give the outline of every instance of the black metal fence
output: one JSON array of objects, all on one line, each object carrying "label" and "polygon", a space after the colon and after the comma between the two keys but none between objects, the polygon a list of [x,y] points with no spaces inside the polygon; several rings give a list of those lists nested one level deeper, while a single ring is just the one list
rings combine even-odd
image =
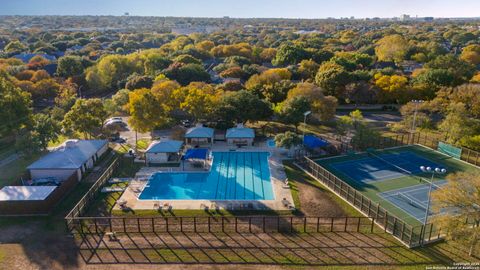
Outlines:
[{"label": "black metal fence", "polygon": [[99,192],[101,188],[110,178],[118,166],[119,162],[118,156],[114,156],[112,162],[104,171],[86,193],[72,209],[66,216],[65,218],[67,229],[69,229],[74,218],[78,217],[83,214],[84,214],[90,203],[95,199]]},{"label": "black metal fence", "polygon": [[225,232],[248,233],[275,233],[273,232],[294,233],[333,232],[358,232],[367,233],[380,231],[374,224],[378,222],[375,218],[361,217],[311,217],[289,216],[222,216],[218,217],[214,216],[174,217],[120,217],[79,217],[71,218],[71,222],[68,222],[70,231],[75,234],[100,234],[112,232],[119,233],[165,233],[178,232],[212,233]]}]

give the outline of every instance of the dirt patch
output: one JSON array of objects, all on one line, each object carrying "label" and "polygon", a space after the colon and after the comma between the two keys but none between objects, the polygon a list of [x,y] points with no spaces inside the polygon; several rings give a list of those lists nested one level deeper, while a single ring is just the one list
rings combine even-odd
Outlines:
[{"label": "dirt patch", "polygon": [[293,195],[300,203],[300,210],[302,214],[307,216],[330,217],[341,217],[350,216],[339,203],[338,198],[334,198],[337,196],[325,188],[317,181],[298,169],[292,162],[284,162],[286,173],[291,185],[292,185]]},{"label": "dirt patch", "polygon": [[299,197],[301,206],[301,211],[304,215],[309,216],[338,217],[344,217],[349,215],[338,204],[331,196],[328,192],[319,188],[316,186],[314,186],[304,179],[297,182],[297,187],[299,191],[300,195]]}]

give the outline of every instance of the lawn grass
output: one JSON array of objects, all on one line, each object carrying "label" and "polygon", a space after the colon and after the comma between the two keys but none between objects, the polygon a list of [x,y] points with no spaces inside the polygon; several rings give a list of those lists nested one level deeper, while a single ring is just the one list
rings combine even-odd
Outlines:
[{"label": "lawn grass", "polygon": [[[398,178],[379,181],[374,181],[366,183],[362,183],[350,178],[349,176],[333,167],[333,163],[351,160],[356,160],[367,157],[366,154],[358,154],[350,156],[343,156],[334,158],[320,159],[315,161],[331,172],[368,197],[374,202],[378,203],[391,213],[414,227],[422,224],[416,219],[380,196],[379,193],[417,185],[421,184],[418,179],[410,176],[406,176]],[[446,156],[431,149],[420,146],[405,146],[400,148],[388,149],[382,151],[382,153],[394,153],[400,151],[410,151],[420,156],[428,159],[447,168],[449,173],[464,171],[469,172],[479,172],[478,168],[453,158]],[[434,181],[444,180],[445,176],[440,177],[435,177]],[[429,173],[428,175],[419,175],[425,178],[431,177]]]},{"label": "lawn grass", "polygon": [[348,216],[361,216],[363,215],[359,212],[349,204],[335,194],[331,192],[327,189],[318,181],[314,179],[294,165],[292,161],[284,161],[283,163],[287,177],[289,180],[289,184],[291,188],[293,200],[296,207],[301,210],[300,196],[301,196],[297,187],[298,180],[302,179],[308,183],[316,187],[332,200],[335,201]]},{"label": "lawn grass", "polygon": [[146,150],[148,147],[150,143],[150,140],[146,139],[139,139],[137,142],[137,149],[140,150]]},{"label": "lawn grass", "polygon": [[22,177],[26,171],[26,167],[38,159],[44,153],[39,153],[26,156],[22,157],[8,164],[1,167],[0,170],[0,188],[6,185],[10,185],[19,184]]},{"label": "lawn grass", "polygon": [[56,141],[51,141],[48,143],[48,147],[56,147],[64,143],[69,137],[66,136],[61,134],[61,136],[60,134]]}]

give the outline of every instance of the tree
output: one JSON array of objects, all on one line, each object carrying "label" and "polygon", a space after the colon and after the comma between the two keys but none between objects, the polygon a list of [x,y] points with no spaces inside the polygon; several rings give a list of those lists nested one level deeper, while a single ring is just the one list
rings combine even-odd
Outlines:
[{"label": "tree", "polygon": [[[402,120],[399,122],[393,123],[389,126],[391,130],[396,132],[399,131],[404,132],[408,132],[412,130],[414,116],[415,120],[416,128],[432,128],[432,123],[430,118],[427,114],[428,108],[428,104],[426,103],[417,104],[410,102],[400,107],[400,112],[402,116]],[[415,117],[415,111],[417,112]]]},{"label": "tree", "polygon": [[335,115],[337,104],[337,99],[332,96],[324,96],[323,91],[317,86],[311,83],[298,83],[296,87],[290,90],[287,97],[289,99],[293,98],[297,96],[303,96],[307,98],[310,103],[310,106],[313,113],[319,116],[321,120],[325,121],[332,120]]},{"label": "tree", "polygon": [[42,151],[46,150],[50,141],[54,142],[58,140],[58,137],[61,131],[60,123],[54,119],[49,115],[40,113],[34,115],[33,120],[32,137],[37,141],[38,141],[37,145],[39,146]]},{"label": "tree", "polygon": [[192,82],[207,82],[210,80],[210,76],[201,65],[195,64],[189,64],[173,63],[169,68],[164,70],[163,73],[170,79],[175,80],[182,85],[187,85]]},{"label": "tree", "polygon": [[172,62],[167,58],[160,54],[156,53],[151,53],[146,56],[144,62],[144,70],[145,74],[151,75],[155,75],[157,72],[162,70],[168,67]]},{"label": "tree", "polygon": [[84,69],[81,58],[77,56],[65,56],[60,58],[59,57],[57,68],[57,75],[65,78],[70,77],[81,75],[84,71]]},{"label": "tree", "polygon": [[461,139],[475,135],[478,128],[478,123],[471,118],[469,116],[465,106],[463,103],[457,102],[459,103],[453,103],[449,105],[446,116],[443,120],[438,126],[439,130],[445,134],[447,143],[458,144]]},{"label": "tree", "polygon": [[144,89],[138,89],[129,93],[129,101],[127,106],[130,117],[128,121],[135,131],[144,132],[152,131],[155,127],[163,125],[168,122],[168,118],[163,106],[160,106],[160,102],[150,89],[142,88]]},{"label": "tree", "polygon": [[186,64],[194,64],[201,65],[202,63],[202,61],[190,55],[186,54],[182,54],[174,58],[174,62],[178,62]]},{"label": "tree", "polygon": [[31,123],[31,95],[28,93],[23,91],[19,88],[14,86],[7,78],[6,75],[0,72],[0,118],[2,121],[0,124],[0,133],[1,137],[10,135],[14,132],[18,132],[23,127]]},{"label": "tree", "polygon": [[[480,195],[480,175],[464,172],[447,175],[447,184],[440,189],[436,190],[432,193],[433,205],[433,210],[439,214],[441,210],[441,215],[434,216],[434,222],[446,232],[447,239],[464,245],[469,246],[469,255],[473,257],[475,248],[480,239],[480,228],[479,224],[480,220]],[[442,211],[445,209],[455,209],[452,211]],[[472,221],[476,223],[476,226],[472,226]],[[471,222],[464,222],[468,219]]]},{"label": "tree", "polygon": [[469,81],[475,73],[475,66],[472,65],[464,61],[459,59],[455,55],[450,54],[446,55],[442,55],[427,63],[424,67],[428,69],[440,69],[447,70],[453,77],[452,81],[451,86],[456,86]]},{"label": "tree", "polygon": [[193,83],[187,86],[177,89],[173,91],[173,96],[179,100],[180,104],[179,108],[183,110],[192,116],[195,120],[204,119],[209,119],[213,112],[218,101],[217,97],[219,94],[209,85]]},{"label": "tree", "polygon": [[36,55],[30,59],[27,65],[28,68],[34,70],[42,69],[44,67],[49,64],[50,64],[50,61],[39,55]]},{"label": "tree", "polygon": [[308,58],[308,53],[302,48],[298,46],[294,45],[286,44],[284,44],[280,46],[280,47],[277,51],[276,55],[272,62],[275,66],[280,66],[293,65],[297,64],[301,61]]},{"label": "tree", "polygon": [[7,53],[12,54],[18,54],[26,50],[27,49],[25,45],[19,41],[18,40],[14,40],[7,44],[4,49]]},{"label": "tree", "polygon": [[153,84],[153,82],[152,78],[148,76],[132,75],[128,78],[126,85],[125,84],[125,88],[129,90],[133,90],[143,88],[151,88]]},{"label": "tree", "polygon": [[316,84],[326,91],[326,94],[338,97],[342,96],[346,86],[351,80],[350,74],[341,66],[335,63],[331,62],[324,62],[320,67],[315,77]]},{"label": "tree", "polygon": [[277,105],[275,109],[276,112],[280,121],[286,124],[294,124],[296,132],[298,130],[298,126],[304,119],[304,113],[310,110],[310,103],[306,97],[302,96],[298,96],[291,99],[289,99]]},{"label": "tree", "polygon": [[399,62],[403,61],[406,55],[409,48],[408,42],[400,35],[396,34],[390,35],[384,37],[378,41],[377,41],[375,49],[375,53],[377,56],[379,61],[392,61]]},{"label": "tree", "polygon": [[75,103],[70,110],[66,113],[62,124],[65,129],[70,132],[77,132],[86,134],[89,137],[94,137],[98,136],[101,132],[104,122],[107,116],[107,113],[104,108],[102,100],[98,98],[92,99],[77,99]]},{"label": "tree", "polygon": [[307,80],[313,80],[320,66],[319,64],[312,60],[303,60],[299,63],[299,67],[298,70],[301,75],[301,78]]},{"label": "tree", "polygon": [[224,95],[215,109],[215,114],[221,119],[231,124],[240,123],[245,123],[249,121],[255,122],[261,120],[267,120],[272,114],[271,104],[265,100],[261,99],[256,95],[246,90],[242,90],[237,92],[231,92]]},{"label": "tree", "polygon": [[302,137],[295,133],[290,131],[286,131],[285,133],[281,133],[276,135],[274,138],[275,143],[277,147],[282,147],[288,149],[290,149],[294,147],[302,144]]},{"label": "tree", "polygon": [[377,101],[377,97],[379,93],[379,88],[375,87],[364,81],[361,81],[353,83],[347,85],[345,91],[344,96],[347,103],[364,104],[372,104]]},{"label": "tree", "polygon": [[480,64],[480,45],[476,44],[471,44],[473,45],[469,45],[464,48],[463,48],[462,52],[460,56],[460,59],[464,61],[473,65],[477,65]]}]

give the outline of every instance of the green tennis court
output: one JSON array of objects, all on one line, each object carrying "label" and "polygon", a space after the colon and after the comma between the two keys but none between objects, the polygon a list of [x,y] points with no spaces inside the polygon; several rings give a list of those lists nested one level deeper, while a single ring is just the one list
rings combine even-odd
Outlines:
[{"label": "green tennis court", "polygon": [[[320,165],[362,193],[374,202],[378,203],[391,213],[413,226],[421,225],[424,219],[425,207],[428,196],[428,183],[424,179],[430,179],[431,174],[422,172],[418,167],[422,166],[439,167],[447,169],[447,174],[463,171],[478,171],[479,169],[474,166],[437,151],[418,145],[409,145],[381,150],[377,150],[372,153],[359,153],[336,157],[314,160]],[[441,175],[434,178],[435,187],[439,187],[445,184],[445,175]]]}]

